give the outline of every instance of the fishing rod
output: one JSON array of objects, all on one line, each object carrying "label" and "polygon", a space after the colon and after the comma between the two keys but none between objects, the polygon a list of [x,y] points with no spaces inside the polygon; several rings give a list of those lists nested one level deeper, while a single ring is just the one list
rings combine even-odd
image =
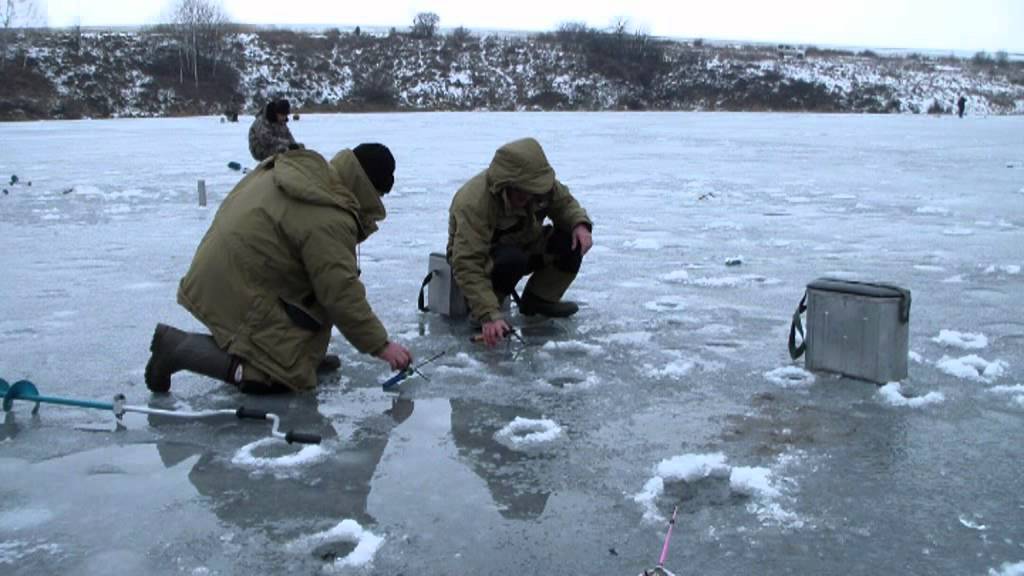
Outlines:
[{"label": "fishing rod", "polygon": [[650,570],[644,570],[641,576],[675,576],[663,567],[667,556],[671,536],[673,528],[676,522],[678,506],[676,506],[670,519],[667,533],[659,559],[657,566]]},{"label": "fishing rod", "polygon": [[448,353],[447,349],[432,356],[414,367],[411,366],[398,372],[382,384],[382,389],[387,392],[412,375],[417,374],[429,382],[429,378],[418,370],[426,365],[431,363]]},{"label": "fishing rod", "polygon": [[166,410],[126,404],[126,397],[120,393],[114,396],[112,403],[40,395],[36,386],[28,380],[21,380],[9,386],[6,380],[0,379],[0,392],[3,396],[3,412],[10,412],[16,399],[35,403],[31,414],[37,414],[41,403],[105,410],[111,411],[114,415],[118,429],[125,429],[124,416],[128,412],[185,419],[202,419],[232,415],[239,419],[268,420],[272,422],[271,436],[289,443],[312,444],[321,444],[321,435],[292,431],[283,432],[279,431],[280,417],[276,414],[258,410],[248,409],[242,406],[236,409],[223,409],[199,411],[186,411]]}]

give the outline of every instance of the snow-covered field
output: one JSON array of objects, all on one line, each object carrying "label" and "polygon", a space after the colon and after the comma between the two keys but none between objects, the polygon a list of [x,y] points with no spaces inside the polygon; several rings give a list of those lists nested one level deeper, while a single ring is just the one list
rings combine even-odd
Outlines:
[{"label": "snow-covered field", "polygon": [[[245,124],[221,124],[212,118],[0,124],[0,260],[4,270],[0,317],[0,379],[33,381],[45,395],[108,401],[122,391],[130,404],[182,409],[252,407],[281,414],[283,428],[323,434],[324,445],[306,449],[266,441],[268,426],[249,420],[188,421],[128,414],[126,431],[111,432],[111,414],[96,410],[17,403],[0,428],[0,574],[535,574],[540,573],[635,574],[656,563],[672,508],[680,507],[666,566],[681,574],[1024,574],[1024,316],[1024,118],[664,113],[434,114],[305,116],[291,127],[297,139],[326,154],[367,140],[388,143],[398,159],[395,191],[385,198],[390,217],[360,253],[371,302],[393,335],[421,358],[448,352],[394,396],[379,389],[389,373],[381,362],[356,354],[339,335],[332,344],[344,364],[313,396],[245,399],[226,386],[192,375],[175,376],[171,398],[151,398],[141,380],[153,327],[160,320],[198,331],[202,328],[174,303],[176,286],[223,196],[239,177],[226,163],[249,165]],[[444,250],[449,198],[463,181],[485,167],[497,145],[525,135],[539,137],[557,171],[593,216],[595,245],[569,295],[583,306],[571,320],[543,321],[512,316],[527,342],[488,352],[468,342],[469,328],[416,312],[415,299],[431,251]],[[789,320],[807,282],[822,275],[889,281],[912,289],[910,378],[884,387],[801,369],[785,351]],[[196,206],[198,179],[205,179],[211,205]]]}]

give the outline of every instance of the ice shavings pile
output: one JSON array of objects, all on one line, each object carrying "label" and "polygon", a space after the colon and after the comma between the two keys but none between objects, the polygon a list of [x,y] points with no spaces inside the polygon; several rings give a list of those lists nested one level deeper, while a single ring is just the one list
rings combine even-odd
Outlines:
[{"label": "ice shavings pile", "polygon": [[988,346],[988,339],[984,334],[980,333],[960,332],[952,330],[942,329],[937,337],[932,338],[933,341],[947,347],[954,347],[967,350],[970,349],[982,349]]},{"label": "ice shavings pile", "polygon": [[347,555],[337,559],[324,569],[364,566],[371,563],[377,551],[383,543],[384,539],[366,530],[357,522],[351,519],[345,519],[331,529],[301,538],[288,544],[286,549],[291,552],[310,552],[325,544],[333,542],[344,542],[356,544],[355,548]]},{"label": "ice shavings pile", "polygon": [[944,356],[935,363],[936,367],[944,373],[960,378],[980,382],[990,383],[1002,376],[1009,367],[1008,363],[1002,360],[987,361],[979,356],[974,354],[956,358]]},{"label": "ice shavings pile", "polygon": [[721,453],[704,454],[683,454],[661,461],[655,468],[655,475],[645,483],[641,491],[633,496],[633,500],[644,507],[644,519],[653,522],[661,522],[665,520],[658,510],[657,501],[663,494],[667,483],[692,483],[707,479],[727,481],[730,493],[750,498],[746,508],[764,522],[772,522],[798,527],[803,524],[796,515],[783,509],[776,500],[783,496],[779,480],[770,469],[762,467],[735,467],[727,464],[725,455]]},{"label": "ice shavings pile", "polygon": [[988,576],[1024,576],[1024,562],[1011,563],[1007,562],[1000,566],[999,570],[994,569],[989,569]]},{"label": "ice shavings pile", "polygon": [[883,403],[891,406],[916,408],[932,404],[942,403],[945,399],[944,395],[940,392],[934,391],[929,392],[923,396],[915,397],[905,397],[901,390],[901,384],[898,382],[891,382],[879,388],[877,393]]},{"label": "ice shavings pile", "polygon": [[278,446],[282,440],[268,437],[256,441],[241,447],[232,458],[231,463],[241,467],[259,470],[273,470],[277,471],[305,466],[319,462],[326,458],[328,451],[319,445],[306,445],[296,452],[273,457],[255,455],[256,450],[268,446]]},{"label": "ice shavings pile", "polygon": [[563,433],[562,428],[551,419],[529,419],[517,416],[514,420],[496,432],[494,436],[496,441],[512,450],[521,451],[531,451],[546,447],[560,439]]},{"label": "ice shavings pile", "polygon": [[815,381],[815,376],[808,371],[800,367],[791,365],[780,367],[765,373],[764,375],[767,380],[783,388],[806,388],[812,386]]},{"label": "ice shavings pile", "polygon": [[996,386],[988,390],[989,393],[1011,396],[1013,404],[1020,407],[1024,407],[1024,385],[1018,384],[1011,386]]}]

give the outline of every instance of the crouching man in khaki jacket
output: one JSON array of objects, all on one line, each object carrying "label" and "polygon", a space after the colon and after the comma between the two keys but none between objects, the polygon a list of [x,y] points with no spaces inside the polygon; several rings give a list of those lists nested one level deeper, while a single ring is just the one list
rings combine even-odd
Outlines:
[{"label": "crouching man in khaki jacket", "polygon": [[337,357],[325,356],[334,325],[359,352],[375,355],[396,370],[407,368],[413,358],[405,347],[389,340],[387,332],[371,308],[359,277],[356,246],[377,229],[377,223],[387,216],[381,197],[392,189],[395,162],[389,150],[381,144],[363,144],[352,150],[342,150],[329,162],[312,150],[294,150],[269,158],[239,182],[222,203],[178,289],[178,301],[209,329],[212,335],[186,332],[158,323],[150,345],[152,355],[145,369],[145,380],[150,391],[168,392],[172,373],[185,369],[236,385],[242,392],[260,394],[315,389],[318,367],[338,368]]},{"label": "crouching man in khaki jacket", "polygon": [[[557,180],[540,144],[533,137],[509,142],[497,150],[488,168],[472,178],[458,190],[450,206],[447,254],[456,281],[465,294],[473,318],[481,323],[484,342],[493,347],[511,330],[501,311],[501,300],[513,293],[518,280],[531,273],[519,304],[520,312],[526,315],[538,314],[553,317],[567,317],[577,312],[577,304],[560,300],[579,272],[583,257],[592,246],[592,221],[564,184]],[[552,224],[544,225],[549,217]]]}]

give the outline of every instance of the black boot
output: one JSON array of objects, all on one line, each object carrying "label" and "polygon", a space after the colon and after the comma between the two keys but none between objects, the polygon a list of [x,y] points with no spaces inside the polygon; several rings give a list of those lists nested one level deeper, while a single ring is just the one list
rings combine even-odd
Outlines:
[{"label": "black boot", "polygon": [[535,296],[531,293],[527,291],[522,296],[519,303],[519,312],[530,317],[537,314],[549,317],[560,318],[570,317],[577,312],[579,308],[576,303],[569,301],[550,302]]},{"label": "black boot", "polygon": [[334,354],[326,354],[317,366],[316,371],[319,374],[325,374],[337,371],[340,367],[341,364],[339,356]]},{"label": "black boot", "polygon": [[164,324],[158,324],[152,337],[150,349],[152,353],[145,370],[145,380],[148,388],[153,392],[164,393],[170,391],[171,375],[180,370],[186,370],[226,382],[232,382],[232,373],[236,364],[232,356],[218,347],[211,335],[186,332]]}]

